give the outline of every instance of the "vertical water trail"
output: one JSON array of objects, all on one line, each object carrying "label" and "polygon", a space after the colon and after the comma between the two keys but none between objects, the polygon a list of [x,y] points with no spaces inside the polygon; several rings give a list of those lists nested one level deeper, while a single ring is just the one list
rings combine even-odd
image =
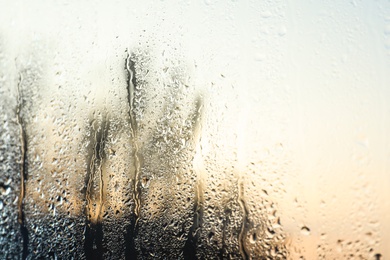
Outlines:
[{"label": "vertical water trail", "polygon": [[[102,221],[103,208],[104,200],[103,196],[104,190],[103,184],[104,175],[103,166],[105,158],[105,151],[106,138],[109,126],[107,117],[103,118],[101,124],[97,120],[93,120],[91,124],[91,128],[93,132],[93,137],[91,141],[93,145],[92,153],[89,159],[88,157],[89,163],[87,173],[87,187],[86,194],[87,206],[87,210],[88,214],[87,219],[91,222],[95,224]],[[99,194],[97,202],[93,197],[93,185],[96,178],[99,182]],[[96,205],[95,211],[94,209],[94,205]]]},{"label": "vertical water trail", "polygon": [[199,230],[201,227],[203,221],[204,209],[204,168],[202,160],[201,147],[201,136],[202,126],[201,121],[203,109],[203,101],[199,96],[196,102],[196,109],[193,117],[194,123],[194,129],[193,140],[195,144],[196,152],[194,156],[193,163],[194,170],[197,174],[197,180],[195,186],[195,197],[194,208],[193,223],[189,231],[187,239],[183,248],[183,253],[184,259],[193,259],[196,255],[196,251],[198,246],[199,234]]},{"label": "vertical water trail", "polygon": [[106,116],[103,120],[101,128],[101,133],[99,137],[99,140],[96,145],[98,158],[99,190],[99,202],[97,206],[98,206],[96,212],[96,221],[101,223],[103,220],[103,210],[104,200],[103,196],[104,190],[104,183],[103,178],[104,180],[104,175],[103,166],[106,154],[105,153],[105,147],[108,129],[109,129],[109,121],[106,114]]},{"label": "vertical water trail", "polygon": [[23,120],[21,115],[22,99],[21,90],[21,86],[23,79],[22,75],[20,73],[19,80],[17,86],[17,105],[16,110],[17,120],[19,128],[19,132],[21,143],[21,153],[20,170],[21,184],[20,191],[20,195],[18,199],[18,222],[23,225],[23,202],[25,189],[24,185],[25,175],[25,168],[24,170],[25,162],[25,156],[26,148],[25,137],[25,133],[23,125]]},{"label": "vertical water trail", "polygon": [[93,135],[90,140],[93,145],[89,152],[91,152],[87,158],[88,162],[87,170],[86,185],[86,195],[85,193],[87,203],[86,206],[86,224],[84,234],[85,239],[84,243],[84,247],[86,259],[93,259],[95,256],[94,244],[96,244],[95,238],[96,236],[96,226],[94,222],[92,213],[93,209],[93,200],[92,195],[93,185],[93,181],[95,173],[95,169],[97,137],[98,132],[94,130],[93,124],[94,125],[95,121],[90,122],[90,127]]},{"label": "vertical water trail", "polygon": [[17,101],[16,112],[17,122],[19,127],[20,143],[20,192],[18,200],[18,221],[20,225],[20,230],[22,234],[23,240],[23,249],[22,258],[26,260],[28,253],[28,233],[27,229],[24,224],[24,218],[23,205],[25,193],[25,181],[27,177],[27,169],[26,165],[27,161],[27,142],[26,135],[25,126],[22,115],[21,115],[23,103],[22,89],[23,75],[19,73],[19,79],[17,85]]},{"label": "vertical water trail", "polygon": [[[104,175],[103,166],[106,154],[105,153],[105,148],[107,133],[109,126],[107,116],[100,122],[94,119],[90,124],[90,127],[93,134],[91,138],[92,148],[90,151],[89,161],[87,171],[87,183],[86,198],[87,202],[86,213],[87,214],[86,219],[85,242],[84,247],[87,259],[101,259],[105,251],[103,244],[103,210],[104,200],[103,195],[104,189],[103,184],[103,179]],[[98,196],[94,196],[94,182],[98,181]]]},{"label": "vertical water trail", "polygon": [[132,139],[132,143],[134,150],[135,167],[134,184],[133,197],[135,204],[134,213],[136,217],[135,226],[137,223],[139,218],[140,208],[140,190],[139,185],[140,185],[139,181],[140,167],[140,160],[139,149],[137,141],[138,136],[137,131],[137,127],[136,116],[134,110],[135,83],[136,82],[135,75],[134,67],[134,63],[131,59],[131,55],[129,52],[126,61],[126,69],[128,73],[128,101],[130,108],[129,114],[130,116],[130,128]]},{"label": "vertical water trail", "polygon": [[23,205],[25,194],[25,182],[27,175],[27,166],[26,168],[27,163],[26,158],[27,160],[27,143],[25,129],[25,125],[21,113],[22,108],[23,104],[23,99],[21,87],[23,80],[22,74],[20,73],[17,85],[17,105],[16,110],[17,122],[19,127],[19,131],[21,146],[21,158],[19,163],[20,165],[20,194],[18,200],[18,221],[21,226],[21,231],[23,239],[23,249],[22,258],[26,260],[28,253],[27,245],[28,247],[28,233],[27,229],[24,224],[25,224],[24,216]]},{"label": "vertical water trail", "polygon": [[238,185],[238,202],[241,208],[243,215],[243,220],[238,240],[240,252],[244,260],[245,259],[249,259],[248,253],[246,252],[245,243],[245,233],[246,227],[249,222],[248,215],[248,211],[244,198],[244,186],[243,182],[239,178]]},{"label": "vertical water trail", "polygon": [[93,137],[91,141],[93,142],[93,150],[90,158],[89,159],[89,165],[87,173],[87,187],[86,191],[87,209],[87,219],[89,222],[93,222],[93,215],[92,217],[93,206],[92,208],[93,202],[92,194],[93,186],[93,182],[95,175],[95,166],[98,147],[97,147],[99,143],[98,140],[98,131],[94,129],[95,120],[93,120],[90,126],[93,132]]}]

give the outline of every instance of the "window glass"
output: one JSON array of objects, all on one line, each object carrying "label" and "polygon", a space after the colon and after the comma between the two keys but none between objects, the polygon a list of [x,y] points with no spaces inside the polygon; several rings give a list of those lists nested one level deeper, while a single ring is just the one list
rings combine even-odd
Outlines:
[{"label": "window glass", "polygon": [[390,256],[390,225],[388,218],[390,211],[390,75],[390,1],[369,1],[220,1],[216,0],[194,1],[42,1],[1,1],[0,25],[0,258],[9,259],[365,259],[385,259]]}]

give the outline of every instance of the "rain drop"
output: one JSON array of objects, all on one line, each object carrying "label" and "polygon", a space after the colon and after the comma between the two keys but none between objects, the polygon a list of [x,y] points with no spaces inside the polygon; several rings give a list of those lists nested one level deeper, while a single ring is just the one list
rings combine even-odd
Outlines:
[{"label": "rain drop", "polygon": [[302,234],[308,236],[306,235],[310,235],[310,228],[306,226],[302,226],[301,228],[301,232]]}]

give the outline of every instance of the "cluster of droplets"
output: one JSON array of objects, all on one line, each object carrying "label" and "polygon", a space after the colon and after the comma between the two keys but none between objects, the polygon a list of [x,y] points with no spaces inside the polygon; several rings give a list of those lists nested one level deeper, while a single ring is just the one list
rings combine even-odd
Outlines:
[{"label": "cluster of droplets", "polygon": [[[26,133],[26,185],[22,209],[25,216],[23,223],[25,230],[24,243],[14,244],[22,248],[14,250],[30,258],[92,258],[99,255],[106,259],[135,257],[145,259],[160,258],[242,258],[255,259],[259,257],[271,259],[283,259],[286,255],[283,245],[284,237],[275,204],[265,191],[251,201],[250,197],[259,187],[252,187],[241,179],[242,170],[235,167],[235,160],[230,167],[226,162],[221,163],[219,155],[203,152],[201,137],[204,109],[204,98],[196,92],[182,63],[170,61],[179,59],[166,53],[162,55],[136,49],[128,58],[132,64],[128,71],[127,90],[133,83],[127,106],[122,107],[114,105],[123,99],[115,89],[99,101],[97,97],[85,98],[70,106],[65,87],[58,88],[54,93],[36,94],[44,90],[41,70],[23,68],[20,87],[24,92],[22,100],[25,105],[21,113]],[[1,191],[4,197],[14,193],[10,181],[4,181]],[[76,113],[81,108],[83,114],[76,117],[68,116]],[[0,207],[10,209],[3,199]]]},{"label": "cluster of droplets", "polygon": [[0,44],[0,95],[2,99],[0,106],[0,158],[0,246],[0,256],[9,259],[14,259],[21,258],[22,254],[22,235],[20,231],[18,220],[18,202],[20,187],[20,175],[19,163],[21,160],[21,151],[19,139],[19,135],[15,134],[19,132],[19,127],[16,118],[16,111],[12,109],[12,101],[7,99],[12,95],[7,88],[7,77],[4,73],[8,70],[4,67],[6,64],[5,59],[2,55],[2,49]]},{"label": "cluster of droplets", "polygon": [[[183,81],[183,76],[179,66],[173,66],[167,62],[155,63],[147,67],[142,61],[153,58],[153,53],[147,53],[148,57],[139,57],[140,53],[134,51],[133,55],[135,80],[135,90],[134,98],[138,95],[145,100],[158,102],[150,107],[155,111],[145,110],[143,114],[155,119],[154,123],[150,123],[145,116],[139,115],[140,111],[134,110],[137,120],[139,154],[141,163],[139,175],[140,189],[140,210],[138,222],[136,227],[137,233],[135,244],[137,250],[143,258],[156,258],[172,257],[177,258],[183,256],[183,251],[185,247],[194,213],[194,192],[196,188],[196,173],[192,168],[192,161],[195,151],[195,144],[197,140],[196,132],[200,119],[201,99],[195,100],[184,90],[188,87]],[[153,73],[154,69],[160,73]],[[146,90],[145,94],[141,90]]]},{"label": "cluster of droplets", "polygon": [[[284,259],[287,257],[286,236],[284,232],[277,206],[266,189],[258,187],[259,183],[252,182],[252,183],[246,186],[246,194],[245,198],[247,202],[248,212],[247,221],[244,232],[244,243],[245,249],[249,256],[254,260],[257,256],[261,256],[267,259]],[[256,194],[254,197],[250,196]]]}]

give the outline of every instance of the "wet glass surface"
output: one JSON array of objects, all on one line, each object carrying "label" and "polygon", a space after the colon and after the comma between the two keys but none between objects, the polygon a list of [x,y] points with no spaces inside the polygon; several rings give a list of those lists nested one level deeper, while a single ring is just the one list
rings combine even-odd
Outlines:
[{"label": "wet glass surface", "polygon": [[390,229],[388,218],[390,211],[390,104],[390,3],[386,1],[313,2],[265,1],[106,1],[98,2],[56,1],[0,1],[0,157],[0,259],[385,259],[389,257]]}]

